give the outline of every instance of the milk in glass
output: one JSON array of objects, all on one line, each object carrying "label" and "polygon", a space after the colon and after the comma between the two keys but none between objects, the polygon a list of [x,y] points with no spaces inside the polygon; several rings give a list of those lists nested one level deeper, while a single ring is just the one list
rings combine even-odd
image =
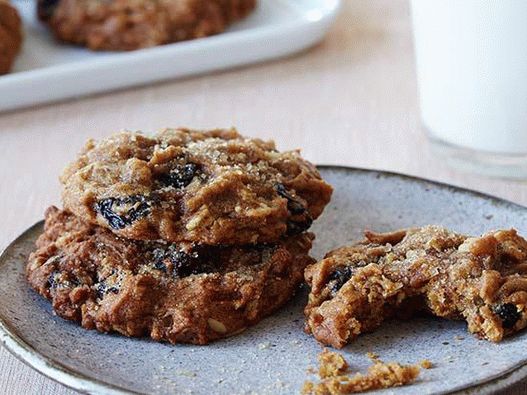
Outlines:
[{"label": "milk in glass", "polygon": [[411,0],[422,123],[432,138],[450,145],[473,150],[508,155],[527,154],[527,0]]}]

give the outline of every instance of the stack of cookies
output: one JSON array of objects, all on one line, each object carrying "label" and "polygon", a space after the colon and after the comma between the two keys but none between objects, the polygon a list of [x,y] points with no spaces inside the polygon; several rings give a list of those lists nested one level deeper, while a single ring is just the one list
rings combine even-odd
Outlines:
[{"label": "stack of cookies", "polygon": [[184,129],[166,129],[151,137],[139,133],[123,132],[98,142],[89,141],[76,160],[66,168],[62,176],[64,211],[51,206],[46,213],[44,232],[37,241],[37,250],[30,256],[27,271],[28,280],[33,288],[52,302],[55,312],[61,317],[81,323],[83,327],[104,332],[118,332],[128,336],[148,336],[160,341],[202,344],[238,333],[273,312],[290,299],[302,281],[305,267],[314,262],[308,255],[313,238],[308,229],[330,200],[332,188],[322,180],[315,167],[300,157],[297,151],[279,153],[273,143],[241,137],[235,130],[196,131]]}]

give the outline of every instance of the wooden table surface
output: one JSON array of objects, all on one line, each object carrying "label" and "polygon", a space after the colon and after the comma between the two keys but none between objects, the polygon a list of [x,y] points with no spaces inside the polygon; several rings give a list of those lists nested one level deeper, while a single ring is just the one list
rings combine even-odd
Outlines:
[{"label": "wooden table surface", "polygon": [[[280,60],[220,73],[158,84],[146,87],[15,112],[0,114],[0,215],[1,221],[0,250],[25,229],[41,218],[46,207],[52,204],[60,204],[58,175],[65,164],[71,160],[88,137],[101,137],[123,128],[150,131],[167,126],[218,127],[235,125],[244,134],[275,140],[281,149],[302,148],[304,156],[319,164],[333,164],[390,170],[442,181],[494,194],[521,204],[527,204],[527,190],[524,183],[482,178],[452,170],[431,154],[419,122],[415,74],[408,4],[404,1],[383,0],[369,1],[344,0],[343,11],[332,31],[321,44],[303,53]],[[44,377],[17,360],[2,348],[0,352],[0,393],[70,394],[74,392]],[[527,383],[510,390],[506,394],[519,394],[527,392]],[[10,92],[0,92],[0,98]]]}]

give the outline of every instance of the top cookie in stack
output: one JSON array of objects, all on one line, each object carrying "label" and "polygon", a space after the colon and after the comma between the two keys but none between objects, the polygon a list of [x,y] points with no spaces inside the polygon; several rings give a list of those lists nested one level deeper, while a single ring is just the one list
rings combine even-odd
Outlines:
[{"label": "top cookie in stack", "polygon": [[243,137],[234,130],[216,130],[204,132],[185,129],[166,129],[151,137],[132,132],[122,132],[100,142],[89,141],[75,162],[66,168],[61,178],[64,187],[63,198],[65,208],[84,220],[107,228],[122,237],[140,240],[164,240],[172,242],[186,241],[212,245],[237,245],[277,242],[281,237],[305,232],[321,213],[331,196],[332,188],[322,180],[315,167],[300,157],[297,151],[279,153],[273,143]]}]

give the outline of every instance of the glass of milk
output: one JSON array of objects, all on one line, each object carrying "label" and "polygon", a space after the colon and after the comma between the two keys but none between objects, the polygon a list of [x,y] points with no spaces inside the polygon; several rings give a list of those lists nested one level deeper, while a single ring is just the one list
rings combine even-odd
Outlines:
[{"label": "glass of milk", "polygon": [[491,175],[518,178],[527,178],[527,0],[412,0],[411,4],[422,123],[431,139],[433,148],[455,165]]}]

